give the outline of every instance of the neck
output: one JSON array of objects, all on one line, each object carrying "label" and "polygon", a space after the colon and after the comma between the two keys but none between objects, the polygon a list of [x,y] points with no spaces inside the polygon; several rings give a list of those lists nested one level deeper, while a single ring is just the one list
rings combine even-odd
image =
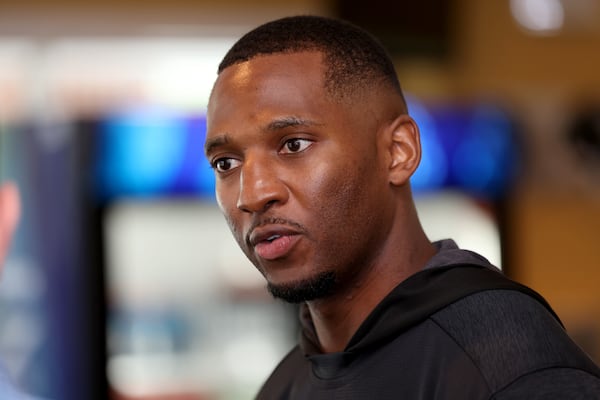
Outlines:
[{"label": "neck", "polygon": [[370,265],[364,266],[359,274],[341,290],[333,296],[309,302],[308,307],[323,352],[327,353],[343,351],[358,328],[378,304],[399,284],[407,278],[420,270],[435,253],[435,249],[424,233],[418,220],[414,205],[410,201],[409,212],[403,214],[402,223],[395,223],[376,260]]}]

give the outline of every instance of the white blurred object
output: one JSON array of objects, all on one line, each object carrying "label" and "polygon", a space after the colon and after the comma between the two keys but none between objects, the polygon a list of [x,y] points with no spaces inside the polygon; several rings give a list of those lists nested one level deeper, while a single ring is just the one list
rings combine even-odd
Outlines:
[{"label": "white blurred object", "polygon": [[559,32],[563,26],[565,17],[565,13],[563,5],[560,0],[510,0],[510,6],[511,12],[516,21],[524,28],[537,34],[551,34]]},{"label": "white blurred object", "polygon": [[266,293],[264,279],[246,258],[233,238],[221,213],[215,203],[163,199],[154,201],[121,201],[112,205],[106,215],[107,274],[111,306],[109,329],[109,355],[108,372],[111,385],[121,393],[134,396],[174,393],[181,390],[192,393],[209,393],[219,399],[230,398],[230,392],[235,394],[234,398],[250,398],[293,344],[295,332],[295,317],[285,305],[270,298]]},{"label": "white blurred object", "polygon": [[524,31],[531,35],[540,37],[557,36],[570,36],[576,38],[581,38],[587,35],[600,35],[600,25],[597,20],[600,16],[600,2],[596,0],[510,0],[510,11],[513,18]]},{"label": "white blurred object", "polygon": [[431,240],[452,239],[463,249],[474,251],[482,255],[498,268],[502,268],[500,236],[496,222],[493,216],[478,207],[468,195],[457,192],[438,192],[427,195],[416,196],[416,204],[421,222],[427,235]]}]

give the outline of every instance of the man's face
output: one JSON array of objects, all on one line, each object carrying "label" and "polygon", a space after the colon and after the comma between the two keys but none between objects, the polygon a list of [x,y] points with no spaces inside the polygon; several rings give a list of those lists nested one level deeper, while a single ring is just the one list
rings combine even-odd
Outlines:
[{"label": "man's face", "polygon": [[376,262],[376,257],[388,231],[393,212],[390,206],[390,191],[378,128],[381,122],[368,103],[351,105],[347,102],[335,102],[324,88],[321,55],[318,51],[263,56],[229,67],[222,72],[216,82],[208,107],[207,156],[216,172],[216,197],[235,238],[246,255],[266,278],[273,294],[289,301],[302,301],[322,297],[340,290]]}]

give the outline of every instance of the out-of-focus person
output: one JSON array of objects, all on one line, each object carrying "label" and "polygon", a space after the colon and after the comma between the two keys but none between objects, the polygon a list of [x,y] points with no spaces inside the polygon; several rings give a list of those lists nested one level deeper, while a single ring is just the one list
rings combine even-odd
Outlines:
[{"label": "out-of-focus person", "polygon": [[[1,273],[10,243],[18,223],[21,210],[19,192],[17,186],[11,182],[5,182],[0,187],[0,271]],[[34,400],[34,398],[24,393],[16,387],[0,359],[0,399],[5,400]]]}]

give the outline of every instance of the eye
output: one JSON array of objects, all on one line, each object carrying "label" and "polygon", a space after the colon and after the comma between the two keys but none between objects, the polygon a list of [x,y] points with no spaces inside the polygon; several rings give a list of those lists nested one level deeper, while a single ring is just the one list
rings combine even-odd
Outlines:
[{"label": "eye", "polygon": [[303,151],[312,145],[313,141],[308,139],[294,138],[286,141],[281,149],[281,153],[287,154],[291,154],[296,153]]},{"label": "eye", "polygon": [[225,158],[219,158],[212,162],[212,166],[216,171],[221,173],[229,171],[239,166],[241,162],[239,160],[232,158],[227,158],[223,157]]}]

